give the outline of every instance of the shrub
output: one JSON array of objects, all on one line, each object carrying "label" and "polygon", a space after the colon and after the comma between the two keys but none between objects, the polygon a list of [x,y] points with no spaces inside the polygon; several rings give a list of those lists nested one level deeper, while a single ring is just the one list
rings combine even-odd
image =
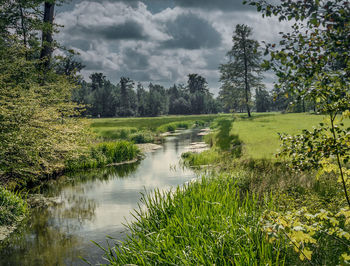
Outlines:
[{"label": "shrub", "polygon": [[27,211],[27,207],[26,203],[19,195],[14,193],[7,190],[1,186],[0,187],[0,225],[9,225],[14,223],[18,218],[19,217],[24,215]]},{"label": "shrub", "polygon": [[154,141],[154,134],[152,132],[145,130],[144,131],[136,132],[132,134],[129,136],[129,140],[135,143],[150,143]]},{"label": "shrub", "polygon": [[83,169],[93,168],[105,166],[109,164],[117,163],[134,159],[138,156],[140,152],[138,148],[132,143],[127,141],[118,141],[116,142],[108,142],[100,143],[90,148],[89,153],[83,155],[74,160],[70,160],[66,162],[66,170],[70,171],[74,170]]}]

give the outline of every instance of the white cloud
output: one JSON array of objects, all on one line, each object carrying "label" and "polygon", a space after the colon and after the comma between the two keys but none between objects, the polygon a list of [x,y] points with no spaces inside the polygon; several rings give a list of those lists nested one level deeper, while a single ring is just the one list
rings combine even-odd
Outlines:
[{"label": "white cloud", "polygon": [[[83,73],[86,78],[92,72],[102,72],[115,83],[122,76],[128,76],[136,81],[159,83],[168,86],[174,83],[186,82],[186,76],[190,73],[198,73],[206,77],[210,86],[215,88],[219,87],[219,73],[217,69],[220,63],[226,63],[225,53],[231,48],[233,28],[237,23],[246,24],[254,28],[254,39],[270,41],[276,40],[279,31],[285,31],[288,25],[280,24],[274,19],[262,19],[259,13],[248,11],[228,11],[179,7],[168,7],[157,13],[152,13],[145,3],[135,2],[131,5],[121,1],[82,1],[74,6],[72,10],[59,13],[57,17],[57,22],[65,26],[56,38],[63,44],[80,52],[82,61],[88,66]],[[185,30],[191,28],[187,22],[197,23],[198,30],[192,29],[194,43],[183,43],[189,39],[184,34]]]}]

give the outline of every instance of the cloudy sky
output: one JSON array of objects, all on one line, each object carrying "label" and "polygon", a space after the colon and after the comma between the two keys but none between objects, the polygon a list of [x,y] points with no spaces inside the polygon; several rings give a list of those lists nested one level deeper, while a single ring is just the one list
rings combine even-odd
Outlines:
[{"label": "cloudy sky", "polygon": [[[102,72],[111,80],[116,83],[122,75],[145,84],[151,82],[163,85],[167,87],[175,83],[186,83],[186,76],[190,73],[197,73],[203,75],[207,80],[214,94],[220,88],[218,66],[227,61],[226,54],[232,44],[232,34],[236,24],[246,24],[253,27],[253,37],[259,41],[273,42],[278,40],[278,32],[287,30],[287,25],[280,24],[274,19],[263,19],[255,9],[241,4],[242,0],[107,0],[103,1],[91,0],[75,0],[59,8],[56,17],[56,22],[64,26],[56,37],[62,44],[69,48],[73,48],[80,53],[80,57],[86,67],[82,73],[86,79],[92,72]],[[268,88],[274,79],[270,73],[265,80]]]}]

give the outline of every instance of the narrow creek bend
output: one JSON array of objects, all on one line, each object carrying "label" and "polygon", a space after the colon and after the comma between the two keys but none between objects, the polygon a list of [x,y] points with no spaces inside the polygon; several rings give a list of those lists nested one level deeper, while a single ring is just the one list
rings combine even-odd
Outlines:
[{"label": "narrow creek bend", "polygon": [[52,198],[54,203],[49,207],[34,210],[27,221],[7,239],[0,244],[0,265],[87,265],[79,257],[83,257],[93,264],[106,262],[101,259],[103,252],[90,241],[90,239],[106,247],[106,235],[110,236],[116,239],[122,239],[126,234],[124,223],[133,219],[131,213],[138,205],[142,192],[155,190],[155,188],[166,189],[180,185],[194,178],[195,174],[191,170],[178,167],[181,154],[189,144],[201,140],[197,130],[187,130],[176,136],[168,137],[162,148],[146,154],[146,158],[140,162],[84,172],[61,178],[57,181],[51,181],[41,193],[46,197]]}]

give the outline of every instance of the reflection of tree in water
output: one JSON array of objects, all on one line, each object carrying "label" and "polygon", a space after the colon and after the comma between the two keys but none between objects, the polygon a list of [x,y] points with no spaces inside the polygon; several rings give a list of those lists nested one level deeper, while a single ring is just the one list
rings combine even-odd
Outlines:
[{"label": "reflection of tree in water", "polygon": [[[96,206],[96,202],[92,199],[87,198],[81,195],[73,193],[69,193],[68,195],[66,194],[64,198],[64,201],[59,204],[61,206],[57,206],[50,209],[52,213],[51,216],[55,218],[55,222],[60,226],[66,226],[68,231],[76,230],[83,225],[84,221],[92,221],[95,215]],[[70,223],[65,223],[68,219]]]},{"label": "reflection of tree in water", "polygon": [[85,191],[89,186],[88,181],[94,187],[94,181],[105,182],[117,178],[123,178],[129,176],[137,169],[139,162],[137,163],[84,171],[63,176],[57,180],[49,182],[37,189],[44,193],[46,197],[54,197],[59,202],[53,206],[46,209],[39,209],[33,210],[27,222],[6,240],[0,243],[0,265],[64,265],[71,262],[79,260],[79,256],[86,257],[81,247],[86,240],[74,234],[85,222],[93,220],[95,216],[96,202],[83,195]]},{"label": "reflection of tree in water", "polygon": [[69,234],[69,229],[60,225],[60,229],[51,225],[49,210],[42,209],[36,211],[31,215],[32,217],[26,226],[21,227],[0,245],[0,265],[65,265],[65,261],[73,261],[79,256],[85,256],[81,252],[78,254],[76,247],[82,244],[82,239],[74,235]]},{"label": "reflection of tree in water", "polygon": [[78,189],[78,184],[84,184],[88,182],[99,181],[108,181],[117,178],[122,178],[127,177],[134,172],[135,172],[140,163],[139,161],[131,164],[125,164],[116,166],[112,166],[103,168],[93,169],[86,171],[81,171],[68,174],[59,178],[60,179],[50,181],[43,185],[39,188],[37,188],[40,192],[50,197],[58,196],[62,189],[69,186],[74,187],[74,189]]}]

